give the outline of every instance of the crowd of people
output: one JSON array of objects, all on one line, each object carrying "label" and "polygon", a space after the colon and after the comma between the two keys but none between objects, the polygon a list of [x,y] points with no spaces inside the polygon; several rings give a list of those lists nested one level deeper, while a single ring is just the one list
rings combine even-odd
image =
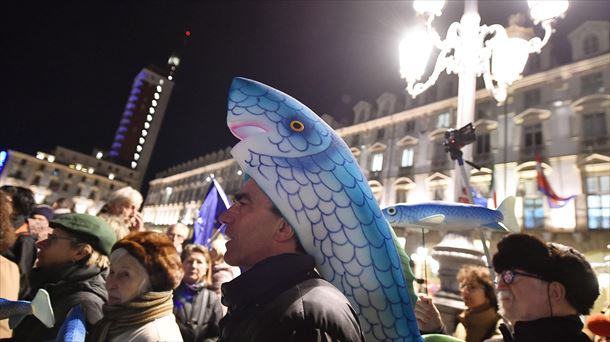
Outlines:
[{"label": "crowd of people", "polygon": [[[79,305],[84,313],[88,341],[365,341],[358,316],[346,296],[317,274],[314,259],[304,251],[293,228],[251,178],[236,195],[236,202],[218,219],[227,225],[225,240],[222,236],[208,247],[189,243],[190,228],[178,223],[161,232],[146,230],[140,210],[142,195],[130,187],[115,191],[97,216],[74,213],[70,199],[61,199],[51,205],[36,205],[31,191],[24,187],[2,186],[0,191],[0,298],[30,300],[40,288],[48,291],[55,317],[55,325],[50,329],[33,316],[27,316],[11,331],[6,320],[0,320],[0,338],[15,341],[41,341],[54,339],[71,309]],[[455,336],[466,341],[592,341],[584,331],[582,315],[588,315],[599,294],[597,278],[588,261],[575,249],[555,243],[546,243],[528,234],[509,234],[500,240],[492,260],[497,277],[493,279],[485,267],[468,265],[459,271],[457,279],[466,310],[459,315]],[[444,334],[447,330],[431,297],[422,295],[414,306],[420,332]],[[606,336],[598,336],[596,341],[603,341]]]}]

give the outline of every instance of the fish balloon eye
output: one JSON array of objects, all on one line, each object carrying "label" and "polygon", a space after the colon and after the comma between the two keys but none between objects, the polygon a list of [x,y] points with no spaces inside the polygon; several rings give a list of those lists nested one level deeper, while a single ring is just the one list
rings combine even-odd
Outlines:
[{"label": "fish balloon eye", "polygon": [[294,120],[290,122],[290,127],[293,131],[298,132],[302,132],[304,129],[305,128],[303,123],[302,122],[297,120]]},{"label": "fish balloon eye", "polygon": [[388,214],[393,215],[395,215],[397,211],[396,210],[394,207],[391,207],[387,209]]}]

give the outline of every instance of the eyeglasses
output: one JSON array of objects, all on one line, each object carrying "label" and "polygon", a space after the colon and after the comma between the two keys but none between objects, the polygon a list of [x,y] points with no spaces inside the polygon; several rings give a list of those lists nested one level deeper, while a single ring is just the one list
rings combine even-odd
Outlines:
[{"label": "eyeglasses", "polygon": [[74,242],[78,242],[80,241],[76,238],[72,237],[64,237],[58,236],[54,234],[49,234],[47,238],[48,241],[52,243],[59,240],[69,240]]},{"label": "eyeglasses", "polygon": [[499,274],[499,276],[502,281],[505,285],[509,285],[512,284],[517,275],[533,278],[539,279],[544,281],[546,280],[542,277],[538,275],[510,270],[505,270]]}]

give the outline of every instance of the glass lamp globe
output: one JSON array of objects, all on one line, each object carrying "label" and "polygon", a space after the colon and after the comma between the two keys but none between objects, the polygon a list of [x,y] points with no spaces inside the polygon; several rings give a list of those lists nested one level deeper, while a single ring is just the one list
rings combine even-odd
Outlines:
[{"label": "glass lamp globe", "polygon": [[560,17],[566,12],[569,6],[569,0],[528,0],[528,5],[530,9],[530,14],[535,22],[542,22]]}]

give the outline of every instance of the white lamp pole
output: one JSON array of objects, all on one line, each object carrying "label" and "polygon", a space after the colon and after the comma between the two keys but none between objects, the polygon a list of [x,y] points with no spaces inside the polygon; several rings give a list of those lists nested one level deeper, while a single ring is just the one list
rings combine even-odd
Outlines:
[{"label": "white lamp pole", "polygon": [[[464,0],[465,11],[459,22],[452,23],[447,32],[446,38],[442,40],[432,26],[433,18],[442,14],[445,0],[416,0],[413,5],[417,12],[426,16],[427,33],[412,31],[401,43],[399,48],[400,60],[400,73],[407,83],[407,91],[413,98],[433,86],[442,71],[457,74],[459,79],[456,129],[474,121],[476,82],[477,76],[483,76],[486,87],[498,102],[503,103],[507,97],[507,88],[520,77],[528,57],[529,53],[539,53],[541,49],[548,41],[552,33],[552,23],[566,11],[569,5],[568,0],[556,0],[528,1],[530,12],[535,24],[540,23],[545,32],[544,39],[528,37],[530,30],[512,24],[507,31],[502,25],[481,26],[476,0]],[[425,70],[432,46],[440,50],[432,73],[425,82],[419,82]],[[460,168],[456,168],[455,187],[455,198],[459,197],[466,186],[461,179],[468,179],[468,175],[462,175]],[[468,145],[463,148],[463,159],[472,160],[472,146]]]}]

